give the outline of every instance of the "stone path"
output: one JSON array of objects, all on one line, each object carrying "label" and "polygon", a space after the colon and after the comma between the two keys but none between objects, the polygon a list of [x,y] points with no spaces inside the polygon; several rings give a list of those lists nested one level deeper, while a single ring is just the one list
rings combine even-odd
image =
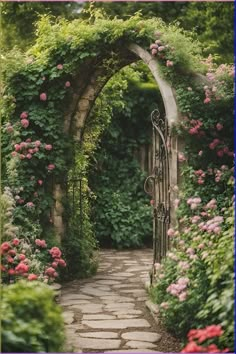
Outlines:
[{"label": "stone path", "polygon": [[180,348],[179,343],[164,330],[153,317],[145,304],[148,298],[145,288],[145,283],[149,278],[148,274],[152,260],[152,250],[146,250],[124,251],[104,250],[100,252],[100,265],[96,276],[85,280],[78,280],[65,284],[62,289],[62,293],[60,303],[63,307],[63,313],[66,327],[67,343],[67,350],[83,353],[90,352],[114,353],[123,352],[179,352]]}]

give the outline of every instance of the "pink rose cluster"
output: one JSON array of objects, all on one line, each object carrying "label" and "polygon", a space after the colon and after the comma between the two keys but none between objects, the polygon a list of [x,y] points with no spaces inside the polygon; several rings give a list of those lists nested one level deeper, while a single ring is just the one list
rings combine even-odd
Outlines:
[{"label": "pink rose cluster", "polygon": [[43,248],[47,248],[47,245],[45,240],[36,239],[35,242],[36,246]]},{"label": "pink rose cluster", "polygon": [[[156,56],[161,59],[166,60],[165,64],[167,67],[171,67],[175,64],[174,63],[173,61],[166,58],[167,50],[169,47],[168,45],[164,45],[162,41],[159,39],[158,38],[155,42],[150,45],[151,54],[154,56]],[[162,36],[161,35],[161,33],[159,33],[158,37]],[[173,48],[172,49],[173,51]]]},{"label": "pink rose cluster", "polygon": [[[23,142],[14,145],[14,147],[15,151],[12,152],[12,156],[15,157],[19,157],[21,160],[26,159],[31,159],[35,153],[36,153],[39,151],[40,147],[42,148],[43,146],[41,142],[42,141],[37,140],[32,142],[31,139],[27,139],[26,141],[21,141]],[[48,151],[52,150],[52,145],[50,144],[45,144],[44,146],[45,150],[49,150]]]},{"label": "pink rose cluster", "polygon": [[221,225],[225,219],[221,216],[216,216],[206,222],[203,222],[199,224],[199,228],[203,231],[205,231],[209,233],[219,234],[221,231],[220,223]]},{"label": "pink rose cluster", "polygon": [[22,277],[26,278],[31,281],[32,280],[36,280],[38,277],[34,274],[28,274],[29,270],[29,261],[23,253],[20,253],[20,249],[16,248],[21,245],[21,241],[19,239],[15,238],[14,239],[8,242],[3,242],[1,245],[1,255],[2,255],[1,259],[2,263],[1,265],[1,269],[3,273],[7,273],[9,276]]},{"label": "pink rose cluster", "polygon": [[205,134],[205,132],[200,128],[204,125],[203,124],[200,120],[192,120],[190,121],[191,127],[189,129],[189,134],[192,135],[196,135],[198,137],[204,136]]},{"label": "pink rose cluster", "polygon": [[197,182],[199,185],[204,184],[206,175],[204,171],[200,169],[195,171],[194,172],[195,176],[197,176]]},{"label": "pink rose cluster", "polygon": [[170,294],[179,298],[179,301],[185,301],[187,297],[187,292],[186,290],[189,283],[189,279],[186,277],[180,277],[176,283],[174,283],[170,284],[166,290]]},{"label": "pink rose cluster", "polygon": [[187,199],[187,204],[190,206],[191,210],[195,210],[196,209],[200,206],[201,202],[201,198],[197,197],[192,197]]}]

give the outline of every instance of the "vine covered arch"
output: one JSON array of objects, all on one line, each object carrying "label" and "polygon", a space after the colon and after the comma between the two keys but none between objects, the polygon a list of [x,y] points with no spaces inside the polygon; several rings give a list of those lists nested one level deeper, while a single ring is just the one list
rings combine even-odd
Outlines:
[{"label": "vine covered arch", "polygon": [[[68,151],[72,151],[83,140],[83,129],[97,97],[108,80],[123,67],[141,59],[149,68],[160,90],[164,104],[166,115],[170,129],[176,123],[180,115],[173,90],[184,81],[188,82],[194,79],[194,72],[201,69],[202,65],[199,60],[198,45],[177,27],[167,26],[159,19],[142,20],[139,14],[125,21],[116,19],[95,18],[93,22],[76,20],[71,22],[60,21],[52,24],[48,17],[43,17],[38,25],[38,38],[35,44],[12,72],[7,74],[4,98],[4,115],[6,120],[4,141],[7,158],[6,167],[9,177],[8,182],[18,193],[16,222],[28,217],[31,221],[43,223],[45,228],[52,223],[59,242],[66,232],[63,218],[64,210],[63,201],[65,196],[64,181],[68,170],[73,163]],[[170,181],[172,187],[178,183],[178,143],[175,137],[171,138]],[[182,47],[175,45],[182,42]]]}]

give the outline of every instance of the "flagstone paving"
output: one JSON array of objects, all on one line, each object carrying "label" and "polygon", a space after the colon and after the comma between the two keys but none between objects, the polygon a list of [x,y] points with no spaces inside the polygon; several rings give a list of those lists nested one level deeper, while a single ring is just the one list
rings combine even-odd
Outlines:
[{"label": "flagstone paving", "polygon": [[83,280],[77,280],[63,285],[61,296],[60,303],[63,308],[63,314],[65,323],[67,340],[67,351],[72,351],[82,353],[91,353],[95,352],[108,353],[124,352],[128,353],[139,352],[179,352],[181,349],[179,342],[166,332],[157,321],[155,321],[145,303],[149,299],[145,287],[145,282],[150,278],[148,274],[152,263],[152,250],[146,249],[144,250],[124,251],[106,250],[100,251],[100,265],[96,276]]}]

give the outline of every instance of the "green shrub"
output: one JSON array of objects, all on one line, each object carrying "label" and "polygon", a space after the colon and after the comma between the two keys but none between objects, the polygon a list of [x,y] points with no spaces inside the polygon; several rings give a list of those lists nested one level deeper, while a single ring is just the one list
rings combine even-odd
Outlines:
[{"label": "green shrub", "polygon": [[52,290],[45,284],[32,282],[22,281],[2,288],[1,314],[2,322],[2,352],[58,352],[62,350],[64,341],[64,328],[63,320],[59,306],[54,303],[53,294]]}]

